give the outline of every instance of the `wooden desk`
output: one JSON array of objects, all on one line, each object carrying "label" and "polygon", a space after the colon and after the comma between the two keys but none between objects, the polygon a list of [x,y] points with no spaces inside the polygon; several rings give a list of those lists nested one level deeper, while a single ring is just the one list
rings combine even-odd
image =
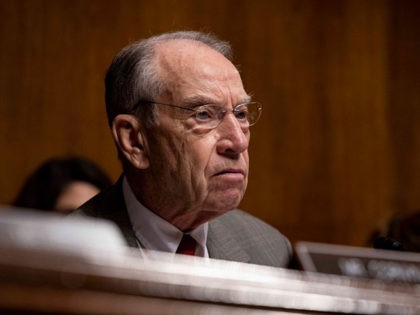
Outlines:
[{"label": "wooden desk", "polygon": [[20,210],[11,210],[0,214],[0,313],[6,314],[204,314],[378,314],[412,315],[420,313],[420,287],[419,283],[407,284],[392,284],[380,281],[304,272],[255,265],[154,252],[142,252],[127,248],[118,228],[109,222],[71,219]]},{"label": "wooden desk", "polygon": [[383,314],[420,314],[420,289],[418,285],[404,285],[388,284],[383,282],[303,272],[246,264],[159,253],[151,253],[145,256],[129,250],[123,254],[109,253],[95,250],[86,257],[74,257],[47,251],[8,248],[0,257],[0,311],[9,314],[188,314]]}]

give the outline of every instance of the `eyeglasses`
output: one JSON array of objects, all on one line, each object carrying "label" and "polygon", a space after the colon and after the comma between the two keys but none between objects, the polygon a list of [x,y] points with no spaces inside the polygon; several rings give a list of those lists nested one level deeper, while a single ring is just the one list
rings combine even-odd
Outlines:
[{"label": "eyeglasses", "polygon": [[217,127],[222,121],[225,116],[228,112],[232,112],[242,128],[246,129],[251,126],[256,124],[261,115],[262,109],[262,105],[257,102],[249,102],[237,105],[231,110],[229,110],[218,105],[212,104],[207,104],[192,108],[177,106],[175,105],[142,100],[135,107],[139,106],[141,102],[165,106],[173,108],[176,108],[190,112],[198,127],[213,129]]}]

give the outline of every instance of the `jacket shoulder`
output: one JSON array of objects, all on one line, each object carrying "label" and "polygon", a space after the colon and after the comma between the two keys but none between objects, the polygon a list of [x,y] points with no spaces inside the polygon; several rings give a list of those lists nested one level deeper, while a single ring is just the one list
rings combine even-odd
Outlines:
[{"label": "jacket shoulder", "polygon": [[235,209],[227,213],[216,219],[219,226],[219,231],[224,230],[230,237],[234,238],[236,243],[250,256],[250,263],[275,266],[280,267],[287,267],[292,257],[292,247],[290,241],[277,229],[256,217],[239,209]]}]

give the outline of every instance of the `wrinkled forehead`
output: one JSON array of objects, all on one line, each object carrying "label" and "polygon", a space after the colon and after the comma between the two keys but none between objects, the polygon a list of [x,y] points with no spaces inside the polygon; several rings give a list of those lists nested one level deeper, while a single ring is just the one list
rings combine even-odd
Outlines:
[{"label": "wrinkled forehead", "polygon": [[176,67],[182,69],[187,69],[206,64],[215,67],[223,65],[227,66],[228,65],[234,67],[229,60],[220,53],[202,42],[188,39],[172,39],[174,40],[169,40],[156,44],[155,49],[155,54],[158,64],[164,69],[168,70],[168,68]]},{"label": "wrinkled forehead", "polygon": [[226,89],[233,93],[245,94],[239,73],[235,66],[226,58],[221,54],[203,43],[191,40],[171,40],[157,45],[155,51],[155,60],[158,69],[159,75],[165,82],[170,93],[175,93],[179,92],[192,94],[195,92],[213,92],[224,93]]}]

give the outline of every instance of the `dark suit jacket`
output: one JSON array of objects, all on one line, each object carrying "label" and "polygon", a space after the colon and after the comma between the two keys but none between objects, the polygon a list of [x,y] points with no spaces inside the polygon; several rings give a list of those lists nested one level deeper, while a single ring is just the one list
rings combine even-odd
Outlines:
[{"label": "dark suit jacket", "polygon": [[[234,209],[210,221],[208,230],[207,247],[210,258],[242,262],[279,267],[286,267],[291,259],[291,247],[289,241],[274,228],[260,220],[240,210]],[[81,206],[75,214],[85,215],[109,220],[114,222],[121,230],[129,246],[137,247],[138,243],[133,230],[125,204],[122,191],[122,180],[120,179],[115,185],[102,192]]]}]

